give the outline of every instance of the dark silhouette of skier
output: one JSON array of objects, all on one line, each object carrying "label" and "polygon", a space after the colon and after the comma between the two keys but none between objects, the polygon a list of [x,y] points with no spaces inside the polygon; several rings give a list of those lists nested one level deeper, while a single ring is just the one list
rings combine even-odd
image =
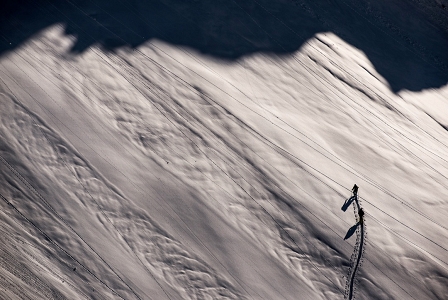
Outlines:
[{"label": "dark silhouette of skier", "polygon": [[352,193],[353,191],[354,196],[357,196],[358,191],[358,187],[355,183],[352,189]]},{"label": "dark silhouette of skier", "polygon": [[363,222],[364,212],[362,208],[360,208],[358,212],[359,218],[359,223],[362,224]]}]

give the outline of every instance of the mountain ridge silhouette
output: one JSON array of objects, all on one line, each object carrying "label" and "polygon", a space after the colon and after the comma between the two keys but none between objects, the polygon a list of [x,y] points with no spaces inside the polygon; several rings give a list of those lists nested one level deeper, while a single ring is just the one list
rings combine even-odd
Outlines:
[{"label": "mountain ridge silhouette", "polygon": [[242,1],[168,0],[148,1],[134,0],[130,1],[118,0],[111,1],[59,0],[17,1],[7,0],[2,6],[0,29],[1,38],[0,55],[17,47],[42,29],[57,23],[65,24],[66,34],[76,36],[76,42],[71,51],[79,54],[95,44],[99,44],[110,51],[122,46],[137,47],[149,40],[156,38],[175,45],[191,47],[202,53],[226,60],[232,60],[259,52],[281,54],[293,53],[319,32],[333,32],[348,43],[364,52],[376,69],[387,80],[394,93],[403,90],[418,91],[431,88],[438,88],[448,83],[448,19],[447,10],[435,3],[419,8],[410,0],[379,1],[323,0],[284,0],[278,1],[256,0]]}]

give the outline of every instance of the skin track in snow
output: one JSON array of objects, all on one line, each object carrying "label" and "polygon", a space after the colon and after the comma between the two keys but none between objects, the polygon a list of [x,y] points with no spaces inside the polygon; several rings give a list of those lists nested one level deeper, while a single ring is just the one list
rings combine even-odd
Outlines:
[{"label": "skin track in snow", "polygon": [[356,239],[354,250],[350,262],[350,266],[347,278],[347,281],[344,295],[344,299],[352,300],[355,299],[355,286],[359,269],[361,265],[362,259],[365,249],[366,244],[365,229],[365,221],[364,212],[360,205],[358,195],[358,188],[355,184],[354,191],[354,195],[347,201],[341,209],[345,211],[348,203],[352,202],[357,223],[353,227],[349,229],[345,238],[343,239],[347,239],[352,235],[355,228],[357,238]]}]

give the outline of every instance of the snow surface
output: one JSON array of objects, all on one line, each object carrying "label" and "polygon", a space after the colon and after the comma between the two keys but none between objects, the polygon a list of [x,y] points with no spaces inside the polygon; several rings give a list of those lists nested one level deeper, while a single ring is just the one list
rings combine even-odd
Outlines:
[{"label": "snow surface", "polygon": [[[356,238],[343,239],[356,221],[351,207],[345,212],[341,210],[355,182],[360,186],[359,197],[364,210],[367,237],[361,266],[355,282],[357,299],[448,299],[448,198],[448,80],[442,85],[417,91],[399,77],[403,73],[380,73],[363,50],[357,48],[330,30],[315,33],[295,50],[287,53],[255,51],[229,59],[185,44],[154,37],[134,47],[123,45],[107,50],[101,42],[73,52],[79,37],[68,34],[66,23],[51,24],[0,55],[0,296],[6,299],[343,299]],[[443,1],[409,1],[419,18],[413,23],[438,26],[431,40],[443,41],[426,52],[404,45],[393,36],[389,42],[417,54],[408,59],[421,59],[434,68],[431,57],[443,52],[437,45],[448,45],[445,11],[439,7]],[[332,25],[331,7],[322,12],[323,20]],[[429,83],[444,81],[447,77],[434,72]],[[438,56],[437,69],[448,65],[447,56]],[[92,5],[87,12],[91,17],[101,13],[101,8]],[[385,35],[400,32],[391,25]],[[378,29],[385,19],[373,18]],[[400,0],[390,5],[400,6]]]}]

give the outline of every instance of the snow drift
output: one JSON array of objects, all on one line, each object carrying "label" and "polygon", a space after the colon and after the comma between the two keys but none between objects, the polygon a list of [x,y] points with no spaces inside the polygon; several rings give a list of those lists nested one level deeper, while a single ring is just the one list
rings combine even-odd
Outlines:
[{"label": "snow drift", "polygon": [[[385,44],[367,49],[358,46],[370,46],[358,29],[335,24],[350,7],[361,14],[362,2],[357,7],[348,2],[331,17],[332,6],[297,1],[292,3],[311,14],[310,26],[321,20],[325,26],[311,29],[288,49],[271,30],[258,21],[259,16],[274,15],[269,19],[291,36],[298,35],[293,24],[275,17],[283,14],[256,1],[252,11],[245,4],[231,3],[253,27],[239,33],[250,48],[237,48],[230,58],[223,45],[207,47],[193,42],[165,39],[166,33],[133,44],[116,25],[147,23],[145,17],[132,10],[115,15],[136,16],[134,21],[120,19],[109,22],[115,14],[105,7],[70,2],[71,7],[121,43],[86,43],[83,49],[78,48],[83,39],[98,41],[97,31],[84,28],[55,2],[38,7],[49,16],[59,11],[68,23],[51,24],[30,36],[22,26],[13,27],[27,39],[16,41],[5,33],[5,45],[10,39],[14,49],[5,46],[0,60],[0,192],[1,202],[0,293],[4,299],[117,299],[343,299],[355,238],[344,240],[348,230],[357,222],[351,213],[341,210],[355,182],[360,186],[359,197],[365,210],[366,239],[362,265],[357,273],[355,295],[359,299],[445,299],[448,294],[448,227],[444,221],[448,213],[446,197],[447,180],[448,92],[445,66],[448,62],[445,52],[437,47],[447,44],[442,4],[429,2],[410,2],[404,7],[414,15],[413,24],[425,32],[434,27],[428,52],[419,47],[421,33],[405,35],[404,27],[386,26],[391,16],[376,6],[363,11],[371,28]],[[412,62],[405,68],[387,71],[394,59],[379,60],[384,45],[407,50],[399,62]],[[402,78],[404,72],[423,66],[419,78]],[[266,44],[260,44],[259,32],[248,33],[256,28],[265,34]],[[159,4],[181,11],[181,7],[168,1]],[[397,37],[412,37],[410,45],[397,41]],[[77,23],[80,36],[68,35]],[[358,32],[346,39],[343,30]],[[193,8],[184,6],[186,18]],[[207,6],[202,12],[218,13]]]}]

